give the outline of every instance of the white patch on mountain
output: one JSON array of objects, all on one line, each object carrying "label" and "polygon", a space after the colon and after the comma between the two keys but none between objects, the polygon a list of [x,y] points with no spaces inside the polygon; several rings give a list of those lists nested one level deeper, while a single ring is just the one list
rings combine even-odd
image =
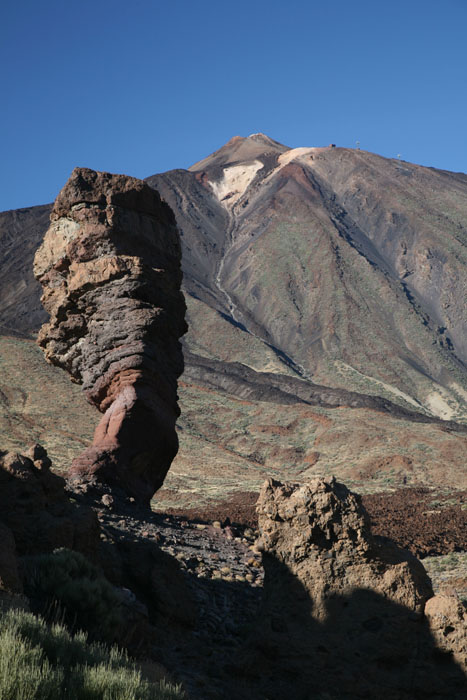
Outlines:
[{"label": "white patch on mountain", "polygon": [[264,166],[258,159],[250,163],[244,163],[228,167],[223,170],[223,177],[218,181],[210,182],[213,192],[219,200],[227,209],[231,209],[243,194],[251,183],[259,169]]},{"label": "white patch on mountain", "polygon": [[298,147],[300,148],[291,149],[280,155],[278,159],[279,167],[283,167],[288,164],[292,161],[297,159],[301,159],[308,156],[308,161],[310,157],[317,148],[311,147]]}]

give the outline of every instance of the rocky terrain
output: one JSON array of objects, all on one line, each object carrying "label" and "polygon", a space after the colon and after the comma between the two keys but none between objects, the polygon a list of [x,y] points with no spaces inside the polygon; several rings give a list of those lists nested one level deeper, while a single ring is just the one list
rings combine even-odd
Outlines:
[{"label": "rocky terrain", "polygon": [[[118,489],[94,488],[90,483],[65,482],[51,473],[46,453],[37,445],[28,456],[4,453],[0,464],[4,508],[0,519],[3,534],[0,552],[1,603],[5,605],[5,590],[20,592],[28,554],[50,551],[57,543],[82,549],[97,562],[121,598],[119,613],[124,619],[120,639],[144,665],[144,658],[158,663],[161,675],[182,683],[190,699],[201,700],[242,697],[254,699],[282,698],[291,692],[299,699],[323,692],[328,699],[377,698],[382,686],[390,698],[462,698],[465,685],[466,634],[465,613],[454,591],[444,588],[434,597],[429,579],[417,560],[385,539],[371,536],[368,517],[358,498],[333,480],[316,479],[303,486],[265,482],[258,505],[260,530],[217,521],[209,524],[150,512]],[[48,527],[53,518],[60,518],[60,526]]]},{"label": "rocky terrain", "polygon": [[[462,242],[464,179],[412,167],[410,185],[400,186],[402,165],[343,149],[289,149],[258,134],[236,139],[188,171],[177,171],[148,179],[174,207],[183,243],[185,282],[191,328],[185,342],[186,369],[180,388],[182,414],[178,427],[182,449],[150,509],[147,502],[162,483],[176,451],[177,379],[183,366],[178,340],[184,329],[177,230],[170,209],[148,185],[130,178],[77,168],[57,199],[43,244],[36,253],[35,266],[49,318],[38,336],[47,358],[83,385],[85,396],[68,389],[59,368],[45,365],[28,337],[42,317],[33,315],[38,287],[25,273],[21,303],[26,313],[12,338],[6,294],[0,300],[6,334],[1,340],[0,416],[5,433],[2,449],[25,445],[43,435],[67,480],[51,471],[48,453],[38,445],[0,455],[1,501],[0,602],[31,584],[28,557],[63,547],[83,553],[96,564],[119,600],[114,638],[139,658],[159,662],[164,675],[182,683],[192,700],[245,697],[254,700],[375,698],[383,691],[390,700],[464,698],[466,676],[467,630],[465,606],[458,596],[465,583],[462,554],[448,578],[439,557],[466,549],[464,367],[462,336]],[[438,205],[454,228],[444,230],[443,255],[431,215]],[[420,192],[436,185],[443,190],[424,219]],[[4,255],[7,262],[28,232],[17,226]],[[335,472],[365,493],[364,502],[334,478]],[[408,206],[405,220],[386,216],[393,207]],[[24,216],[11,212],[2,219],[11,227]],[[429,244],[429,271],[419,250]],[[90,444],[98,409],[104,414]],[[429,576],[415,555],[428,558]],[[431,291],[442,284],[439,299]],[[404,261],[398,258],[401,237]]]},{"label": "rocky terrain", "polygon": [[51,224],[34,259],[34,272],[43,289],[42,302],[51,319],[41,327],[38,339],[48,361],[67,370],[75,382],[82,383],[87,399],[104,414],[95,432],[92,445],[73,460],[70,473],[75,478],[118,484],[130,494],[147,502],[161,485],[178,448],[175,424],[179,411],[177,403],[177,379],[183,370],[183,360],[179,338],[186,330],[184,319],[185,304],[180,289],[181,276],[179,239],[172,212],[146,184],[133,178],[77,168],[56,199],[51,215]]},{"label": "rocky terrain", "polygon": [[[99,528],[96,514],[88,506],[72,505],[65,491],[65,480],[50,469],[51,463],[44,448],[39,445],[33,445],[25,455],[9,452],[0,452],[0,499],[2,527],[8,531],[8,538],[12,544],[9,551],[23,555],[50,552],[57,548],[64,547],[81,552],[92,559],[96,559],[99,542]],[[5,586],[11,590],[20,592],[22,588],[17,579],[14,585]]]},{"label": "rocky terrain", "polygon": [[[387,698],[462,697],[465,690],[465,669],[467,645],[467,618],[464,608],[455,595],[444,594],[433,597],[430,580],[420,563],[406,551],[400,549],[389,540],[372,536],[368,516],[356,496],[334,480],[317,478],[304,484],[281,483],[270,480],[263,485],[257,505],[265,578],[261,617],[252,634],[248,656],[248,665],[270,698],[283,698],[292,694],[301,698],[326,692],[333,698],[374,698],[383,690]],[[443,665],[448,658],[455,659],[458,665]],[[332,683],[326,673],[332,668]]]}]

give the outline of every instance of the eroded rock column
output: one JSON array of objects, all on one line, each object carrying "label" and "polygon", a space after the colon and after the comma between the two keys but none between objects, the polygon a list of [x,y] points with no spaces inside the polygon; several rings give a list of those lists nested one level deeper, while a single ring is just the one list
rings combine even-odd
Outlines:
[{"label": "eroded rock column", "polygon": [[179,413],[177,402],[177,379],[183,370],[183,359],[179,338],[186,331],[184,298],[181,292],[181,252],[179,236],[172,211],[161,199],[158,193],[143,182],[130,177],[76,168],[55,201],[49,228],[35,258],[34,271],[43,288],[42,302],[51,317],[39,333],[38,341],[48,361],[70,372],[72,380],[82,384],[88,400],[103,413],[91,446],[71,463],[70,478],[122,486],[130,495],[146,503],[161,485],[179,446],[174,424]]}]

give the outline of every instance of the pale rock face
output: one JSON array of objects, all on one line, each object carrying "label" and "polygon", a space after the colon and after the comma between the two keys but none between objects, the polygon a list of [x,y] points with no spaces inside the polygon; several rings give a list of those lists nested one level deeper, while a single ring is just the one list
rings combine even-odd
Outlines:
[{"label": "pale rock face", "polygon": [[70,473],[77,480],[101,481],[121,486],[131,495],[147,502],[161,485],[178,448],[175,421],[179,413],[177,403],[177,378],[184,368],[179,338],[186,330],[184,300],[180,291],[181,275],[180,263],[181,253],[178,231],[171,210],[149,186],[134,178],[77,168],[57,198],[51,216],[51,224],[36,255],[34,271],[43,288],[42,302],[51,317],[39,333],[38,341],[48,361],[67,370],[75,382],[82,383],[87,399],[105,414],[96,430],[93,445],[73,461]]},{"label": "pale rock face", "polygon": [[244,163],[228,167],[223,170],[223,175],[220,180],[209,182],[214,193],[219,200],[227,209],[231,209],[235,203],[239,200],[248,188],[259,170],[263,167],[263,163],[257,160],[250,163]]},{"label": "pale rock face", "polygon": [[322,150],[314,147],[300,147],[298,148],[292,149],[282,154],[278,158],[278,162],[282,168],[283,167],[292,161],[308,157],[308,160],[312,154],[316,151]]}]

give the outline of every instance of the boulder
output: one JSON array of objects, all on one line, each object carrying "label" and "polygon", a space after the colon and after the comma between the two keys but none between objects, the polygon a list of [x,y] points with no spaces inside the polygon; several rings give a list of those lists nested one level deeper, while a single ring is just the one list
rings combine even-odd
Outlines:
[{"label": "boulder", "polygon": [[428,620],[432,634],[436,640],[439,648],[447,655],[451,655],[467,674],[467,611],[454,590],[440,593],[427,601],[425,608],[425,614]]},{"label": "boulder", "polygon": [[424,568],[416,558],[387,539],[372,537],[369,516],[363,507],[359,496],[331,477],[317,479],[301,485],[287,483],[283,484],[269,479],[262,487],[257,505],[258,521],[261,532],[261,546],[266,554],[270,553],[298,579],[313,601],[313,618],[324,621],[328,615],[329,602],[337,595],[346,595],[357,588],[366,588],[395,603],[406,606],[414,612],[422,612],[426,601],[433,593],[430,580]]},{"label": "boulder", "polygon": [[129,495],[147,503],[162,483],[178,448],[175,421],[179,414],[177,399],[177,379],[183,370],[183,359],[179,338],[186,331],[184,298],[181,292],[181,251],[178,231],[172,211],[147,184],[134,178],[76,168],[55,201],[48,230],[35,258],[34,271],[43,288],[42,302],[51,317],[39,333],[38,341],[48,361],[65,369],[74,381],[81,383],[89,401],[103,413],[91,446],[71,464],[70,477],[78,481],[121,486]]}]

